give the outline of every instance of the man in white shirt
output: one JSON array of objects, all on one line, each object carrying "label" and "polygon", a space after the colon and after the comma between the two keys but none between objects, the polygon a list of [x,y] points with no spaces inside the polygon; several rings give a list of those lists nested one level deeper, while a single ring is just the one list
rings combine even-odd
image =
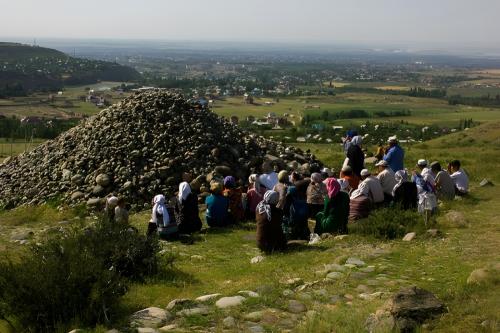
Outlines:
[{"label": "man in white shirt", "polygon": [[461,169],[461,164],[459,160],[454,160],[449,164],[448,168],[452,178],[455,184],[456,194],[460,196],[465,195],[468,193],[469,181],[467,174],[465,173],[463,169]]},{"label": "man in white shirt", "polygon": [[420,159],[417,163],[417,168],[419,169],[420,173],[424,180],[428,182],[434,187],[435,187],[435,179],[433,174],[431,168],[428,167],[428,161],[424,159]]},{"label": "man in white shirt", "polygon": [[390,168],[388,162],[384,160],[380,160],[375,166],[377,166],[379,172],[377,176],[379,180],[383,190],[384,194],[384,202],[389,203],[392,199],[392,192],[396,184],[397,184],[394,171]]},{"label": "man in white shirt", "polygon": [[[375,204],[380,204],[384,202],[384,192],[380,183],[379,179],[371,175],[370,171],[364,168],[361,172],[361,177],[362,181],[358,188],[362,194],[367,196]],[[355,195],[355,190],[351,196]]]}]

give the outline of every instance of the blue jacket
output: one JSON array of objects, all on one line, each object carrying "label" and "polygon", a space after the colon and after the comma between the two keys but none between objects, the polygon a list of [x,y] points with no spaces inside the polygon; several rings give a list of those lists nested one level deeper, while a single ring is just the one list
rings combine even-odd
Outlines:
[{"label": "blue jacket", "polygon": [[399,171],[404,169],[404,150],[398,145],[394,145],[396,146],[391,147],[384,156],[383,158],[389,165],[391,169],[395,172]]},{"label": "blue jacket", "polygon": [[207,206],[206,214],[207,224],[217,226],[222,226],[226,224],[229,204],[229,200],[225,197],[219,194],[215,195],[212,194],[206,198],[205,202]]}]

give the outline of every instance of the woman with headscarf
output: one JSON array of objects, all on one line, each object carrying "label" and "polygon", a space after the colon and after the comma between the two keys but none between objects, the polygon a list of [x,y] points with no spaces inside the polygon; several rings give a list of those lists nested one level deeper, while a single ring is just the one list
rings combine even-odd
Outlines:
[{"label": "woman with headscarf", "polygon": [[393,189],[392,193],[394,200],[394,205],[399,207],[405,210],[417,208],[417,203],[418,193],[416,184],[410,181],[407,171],[403,169],[396,172],[395,174],[396,184]]},{"label": "woman with headscarf", "polygon": [[288,187],[283,212],[284,212],[283,225],[284,232],[288,239],[295,240],[309,240],[310,231],[308,226],[309,208],[307,204],[307,188],[309,184],[309,180],[300,180],[293,185]]},{"label": "woman with headscarf", "polygon": [[279,200],[277,204],[277,208],[282,209],[284,209],[286,198],[287,191],[290,184],[288,171],[283,170],[278,173],[278,182],[279,183],[274,186],[273,191],[277,192],[279,195]]},{"label": "woman with headscarf", "polygon": [[226,197],[222,195],[222,184],[215,182],[211,184],[210,190],[212,194],[206,198],[205,202],[207,206],[206,213],[206,220],[207,224],[211,227],[222,227],[228,225],[228,217],[229,201]]},{"label": "woman with headscarf", "polygon": [[320,235],[327,232],[329,233],[348,234],[347,226],[350,208],[349,206],[350,202],[349,195],[345,192],[341,190],[341,186],[337,180],[333,177],[327,179],[327,195],[324,200],[324,206],[323,211],[318,213],[316,216],[316,224],[314,232]]},{"label": "woman with headscarf", "polygon": [[416,186],[418,195],[418,212],[424,215],[425,223],[429,222],[432,215],[436,212],[437,208],[437,201],[434,177],[430,173],[430,171],[424,174],[424,172],[420,173],[418,171],[414,171],[413,180]]},{"label": "woman with headscarf", "polygon": [[114,222],[115,220],[115,208],[117,207],[119,199],[115,196],[112,196],[108,198],[107,197],[104,212],[105,210],[105,214],[109,221]]},{"label": "woman with headscarf", "polygon": [[311,176],[311,182],[307,189],[307,203],[309,207],[309,211],[310,217],[315,218],[316,214],[323,210],[326,194],[327,196],[327,186],[323,183],[323,179],[320,173],[313,173]]},{"label": "woman with headscarf", "polygon": [[148,228],[147,234],[148,236],[152,235],[155,231],[159,232],[160,236],[170,237],[175,235],[178,231],[178,227],[175,221],[171,219],[169,214],[164,195],[160,194],[153,197],[153,205],[151,219],[149,223]]},{"label": "woman with headscarf", "polygon": [[264,195],[263,199],[257,206],[256,210],[257,238],[257,246],[263,251],[267,253],[275,251],[284,250],[286,247],[286,239],[282,227],[283,211],[275,206],[279,200],[279,194],[274,191],[267,191]]},{"label": "woman with headscarf", "polygon": [[247,205],[246,214],[248,218],[253,219],[255,218],[256,210],[257,205],[261,202],[266,191],[265,187],[261,187],[258,175],[252,174],[249,178],[249,187],[247,191]]},{"label": "woman with headscarf", "polygon": [[372,203],[369,197],[369,188],[367,183],[362,182],[357,189],[351,192],[350,198],[349,221],[353,222],[359,219],[368,217],[372,207]]},{"label": "woman with headscarf", "polygon": [[350,166],[352,169],[354,174],[360,177],[361,170],[364,169],[364,154],[361,148],[362,142],[362,136],[355,136],[352,140],[347,151],[346,157],[347,155],[346,162],[343,164]]},{"label": "woman with headscarf", "polygon": [[175,217],[178,225],[179,233],[184,234],[190,234],[197,231],[201,230],[202,224],[200,217],[199,218],[198,200],[197,196],[192,192],[190,185],[186,182],[182,182],[179,186],[179,194],[178,192],[175,208]]},{"label": "woman with headscarf", "polygon": [[244,219],[244,211],[242,201],[242,190],[236,187],[236,179],[232,176],[226,176],[224,179],[224,189],[223,194],[229,201],[229,215],[230,219],[233,223],[237,223]]}]

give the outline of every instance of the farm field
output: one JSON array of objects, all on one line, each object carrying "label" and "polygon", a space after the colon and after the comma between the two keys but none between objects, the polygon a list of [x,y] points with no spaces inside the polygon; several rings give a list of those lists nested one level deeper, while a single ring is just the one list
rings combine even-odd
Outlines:
[{"label": "farm field", "polygon": [[[500,245],[498,218],[500,187],[478,187],[480,179],[487,177],[495,184],[500,183],[500,172],[496,169],[500,162],[500,122],[492,122],[472,129],[468,132],[457,133],[414,146],[407,154],[405,163],[410,168],[418,158],[445,161],[459,156],[471,177],[472,195],[468,198],[441,205],[436,227],[441,235],[435,239],[420,232],[412,242],[378,240],[372,237],[352,234],[343,239],[330,238],[315,245],[297,246],[282,254],[267,255],[259,264],[250,264],[250,259],[260,254],[255,245],[255,224],[249,223],[219,231],[208,230],[196,237],[192,245],[175,242],[164,243],[163,248],[176,254],[171,280],[155,279],[133,284],[125,296],[119,312],[114,314],[108,327],[89,328],[89,332],[99,333],[126,325],[128,316],[135,311],[152,306],[164,308],[172,299],[185,298],[193,299],[204,294],[220,293],[224,296],[236,295],[240,290],[258,291],[260,297],[248,298],[241,306],[226,310],[215,309],[210,301],[208,314],[193,314],[176,319],[179,330],[196,331],[224,331],[223,319],[231,315],[238,325],[236,331],[259,325],[270,332],[280,329],[296,332],[364,332],[366,319],[384,304],[390,295],[403,287],[415,285],[435,293],[446,305],[448,312],[422,327],[420,332],[495,332],[499,320],[500,292],[497,279],[479,285],[467,284],[468,275],[475,269],[494,266],[500,259],[497,249]],[[18,253],[25,248],[9,240],[9,235],[17,230],[29,230],[60,226],[59,221],[72,221],[76,213],[70,210],[58,211],[48,205],[36,208],[22,207],[12,211],[0,212],[0,249],[6,253]],[[365,262],[363,268],[351,268],[342,279],[335,281],[322,280],[321,270],[329,263],[343,264],[349,256],[359,258]],[[341,153],[331,150],[331,146],[302,144],[301,148],[310,149],[331,166],[341,165]],[[141,232],[145,232],[150,213],[146,211],[131,216],[132,223]],[[293,314],[288,311],[289,300],[299,300],[310,313]],[[319,281],[301,291],[293,291],[294,287],[284,282],[293,278],[301,278],[302,283]],[[468,223],[461,226],[445,216],[448,211],[460,212]],[[251,313],[260,312],[265,315],[249,320]],[[9,333],[8,325],[0,322],[0,329]],[[368,298],[360,295],[374,293],[378,297]]]},{"label": "farm field", "polygon": [[108,101],[113,104],[123,99],[126,94],[121,95],[110,90],[113,87],[120,85],[122,82],[103,82],[95,84],[76,86],[72,86],[65,88],[62,95],[52,94],[55,96],[53,101],[48,101],[49,94],[40,94],[40,93],[25,97],[15,97],[7,99],[0,99],[0,115],[8,117],[15,116],[20,118],[30,116],[65,119],[75,117],[89,116],[98,113],[100,109],[93,104],[81,100],[81,97],[87,96],[86,88],[105,93],[108,97]]},{"label": "farm field", "polygon": [[[213,110],[218,114],[225,117],[237,116],[242,120],[249,116],[260,118],[266,117],[268,113],[273,112],[280,117],[286,113],[290,115],[288,120],[299,125],[301,117],[308,115],[319,116],[325,111],[334,114],[341,111],[364,110],[371,114],[376,112],[411,111],[411,116],[397,117],[369,118],[373,121],[396,121],[403,120],[417,124],[435,124],[451,126],[456,126],[460,119],[469,118],[480,122],[500,119],[500,108],[487,108],[458,105],[454,106],[450,105],[444,100],[428,98],[421,98],[401,96],[353,93],[347,93],[334,96],[287,97],[272,105],[265,105],[266,101],[272,102],[272,98],[259,98],[255,100],[255,104],[245,104],[242,97],[234,97],[228,98],[224,101],[217,101]],[[348,121],[362,123],[368,119],[349,119]],[[334,122],[341,124],[347,121],[343,119]]]},{"label": "farm field", "polygon": [[27,142],[23,140],[14,140],[14,142],[9,142],[4,138],[0,138],[0,163],[6,158],[11,156],[15,156],[23,152],[32,150],[34,148],[38,145],[44,141],[41,140],[35,140],[32,142]]}]

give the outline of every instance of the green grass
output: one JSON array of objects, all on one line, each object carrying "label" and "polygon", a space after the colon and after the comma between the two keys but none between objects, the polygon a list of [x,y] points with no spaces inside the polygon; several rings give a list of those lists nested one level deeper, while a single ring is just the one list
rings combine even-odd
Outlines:
[{"label": "green grass", "polygon": [[33,149],[38,145],[44,141],[37,139],[32,142],[27,142],[23,140],[14,140],[11,144],[10,140],[9,142],[4,138],[0,138],[0,162],[6,158],[11,156],[15,156],[22,153],[22,152],[29,151]]}]

